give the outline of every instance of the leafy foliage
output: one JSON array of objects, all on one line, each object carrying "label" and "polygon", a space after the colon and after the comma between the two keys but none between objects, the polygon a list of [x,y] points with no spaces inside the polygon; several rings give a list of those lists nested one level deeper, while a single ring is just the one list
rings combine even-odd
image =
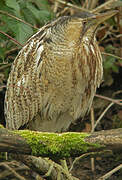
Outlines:
[{"label": "leafy foliage", "polygon": [[[104,86],[107,85],[107,86],[111,86],[114,80],[113,81],[112,75],[113,71],[115,73],[119,73],[119,67],[117,63],[117,59],[115,57],[111,56],[107,56],[103,57],[104,61],[103,60],[104,72],[104,80],[105,78]],[[108,45],[107,45],[105,49],[106,53],[114,54],[115,50],[115,48],[110,44]]]},{"label": "leafy foliage", "polygon": [[[24,44],[29,37],[33,34],[34,34],[35,30],[33,27],[26,24],[15,19],[14,17],[10,17],[11,15],[32,25],[36,27],[40,27],[45,23],[48,21],[50,21],[54,15],[53,14],[48,3],[48,1],[44,0],[27,0],[29,1],[21,0],[22,1],[14,0],[1,0],[0,3],[0,31],[1,31],[8,34],[17,40],[19,43]],[[5,57],[5,52],[9,50],[13,47],[15,46],[5,35],[1,34],[0,35],[0,63],[2,63]]]}]

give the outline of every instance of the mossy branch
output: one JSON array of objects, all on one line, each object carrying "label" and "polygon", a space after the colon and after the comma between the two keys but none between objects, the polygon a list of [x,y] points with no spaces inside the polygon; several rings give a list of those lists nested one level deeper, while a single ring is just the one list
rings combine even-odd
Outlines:
[{"label": "mossy branch", "polygon": [[109,149],[116,150],[122,150],[122,128],[118,129],[96,132],[91,134],[89,133],[81,133],[69,132],[60,134],[56,133],[39,132],[27,130],[23,130],[11,131],[6,129],[1,126],[0,127],[0,151],[3,152],[14,152],[33,155],[36,156],[61,158],[74,156],[74,157],[82,154],[88,152],[106,150],[106,149],[111,150]]}]

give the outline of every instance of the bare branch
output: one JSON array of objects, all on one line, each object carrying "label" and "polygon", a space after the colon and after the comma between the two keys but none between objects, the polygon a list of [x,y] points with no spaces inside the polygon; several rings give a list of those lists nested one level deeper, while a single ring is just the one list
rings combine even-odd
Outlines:
[{"label": "bare branch", "polygon": [[22,47],[24,46],[16,40],[6,33],[0,30],[0,33],[6,36],[12,41],[16,44]]},{"label": "bare branch", "polygon": [[95,96],[100,98],[103,99],[110,101],[121,106],[122,106],[122,102],[121,104],[122,100],[122,99],[114,99],[104,96],[96,94]]},{"label": "bare branch", "polygon": [[33,28],[38,30],[38,28],[23,20],[15,16],[10,14],[7,12],[0,10],[0,13],[4,14],[14,19],[16,19],[16,20],[21,22]]},{"label": "bare branch", "polygon": [[103,176],[98,179],[99,180],[106,180],[107,179],[113,174],[119,170],[122,169],[122,164],[121,164],[115,168],[107,173]]}]

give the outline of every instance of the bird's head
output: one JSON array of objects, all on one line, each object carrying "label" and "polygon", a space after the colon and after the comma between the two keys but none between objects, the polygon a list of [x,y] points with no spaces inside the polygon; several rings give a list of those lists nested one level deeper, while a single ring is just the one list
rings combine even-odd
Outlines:
[{"label": "bird's head", "polygon": [[69,16],[60,17],[43,27],[42,32],[44,31],[46,35],[45,39],[45,43],[52,47],[50,48],[56,51],[56,48],[58,52],[62,50],[62,48],[68,52],[68,50],[71,51],[79,46],[83,42],[87,41],[88,45],[91,41],[92,40],[94,40],[95,35],[98,25],[100,24],[111,17],[115,15],[118,11],[115,10],[109,11],[102,13],[96,15],[89,13],[80,13],[79,15]]},{"label": "bird's head", "polygon": [[93,15],[93,14],[83,18],[82,23],[82,38],[83,36],[86,37],[86,36],[91,39],[92,38],[93,38],[98,27],[98,26],[106,20],[115,15],[115,13],[116,15],[118,11],[116,10],[110,10],[112,11],[108,11],[104,13],[96,14],[98,15]]},{"label": "bird's head", "polygon": [[90,43],[91,38],[92,39],[94,39],[96,31],[98,26],[106,20],[115,15],[119,11],[115,10],[111,10],[104,13],[101,13],[96,15],[89,13],[84,13],[84,12],[77,15],[70,16],[59,18],[58,23],[56,23],[58,28],[56,28],[56,33],[57,31],[57,30],[61,32],[57,32],[59,38],[59,34],[62,34],[62,32],[64,32],[66,39],[73,42],[73,41],[77,42],[79,39],[84,41],[86,37]]}]

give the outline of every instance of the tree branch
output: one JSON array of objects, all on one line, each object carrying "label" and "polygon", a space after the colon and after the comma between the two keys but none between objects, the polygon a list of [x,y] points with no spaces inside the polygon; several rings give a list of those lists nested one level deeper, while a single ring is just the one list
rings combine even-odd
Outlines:
[{"label": "tree branch", "polygon": [[79,133],[71,132],[59,134],[57,133],[45,133],[26,130],[24,130],[10,131],[4,128],[0,128],[0,151],[3,152],[8,152],[24,154],[28,154],[37,156],[41,156],[62,158],[66,157],[77,156],[87,152],[106,150],[113,150],[118,151],[122,150],[122,128],[110,130],[91,133]]},{"label": "tree branch", "polygon": [[62,166],[47,158],[35,157],[36,156],[24,155],[19,155],[21,154],[14,156],[15,159],[20,161],[22,162],[32,169],[36,172],[40,174],[45,178],[46,177],[50,177],[51,180],[57,180],[58,178],[58,176],[60,180],[78,180],[80,179],[76,178],[69,173],[69,171],[65,170],[66,169],[62,167]]}]

